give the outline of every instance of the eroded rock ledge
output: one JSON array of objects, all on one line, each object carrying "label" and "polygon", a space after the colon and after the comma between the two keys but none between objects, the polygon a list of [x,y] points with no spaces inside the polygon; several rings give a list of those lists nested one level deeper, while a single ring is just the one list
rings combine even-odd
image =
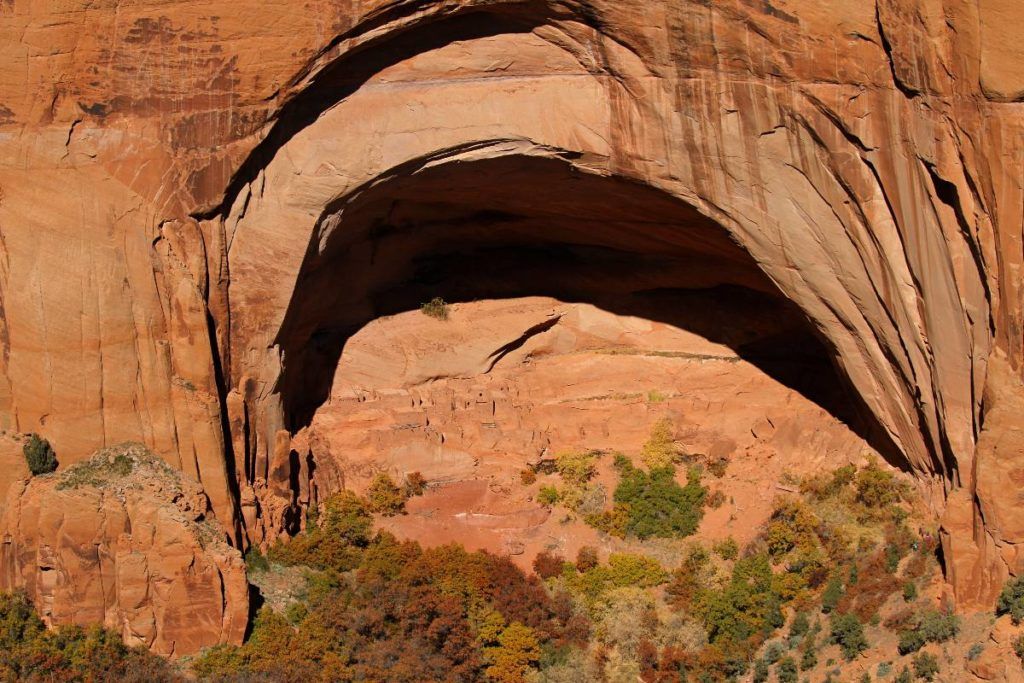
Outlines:
[{"label": "eroded rock ledge", "polygon": [[[47,623],[102,624],[121,633],[128,644],[145,644],[159,654],[182,656],[221,642],[241,642],[248,618],[248,586],[240,553],[226,544],[219,523],[211,518],[208,501],[201,488],[137,443],[105,448],[88,460],[49,475],[18,479],[10,483],[0,504],[0,590],[25,590]],[[0,455],[0,467],[17,468],[19,451],[7,447]]]}]

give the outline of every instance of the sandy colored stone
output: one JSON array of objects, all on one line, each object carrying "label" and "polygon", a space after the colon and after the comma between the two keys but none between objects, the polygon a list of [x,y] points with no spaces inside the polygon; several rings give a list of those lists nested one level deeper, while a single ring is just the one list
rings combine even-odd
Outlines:
[{"label": "sandy colored stone", "polygon": [[[1021,571],[1021,530],[1010,511],[1024,488],[1016,479],[1019,419],[1012,411],[1023,365],[1024,135],[1019,27],[1024,7],[1012,0],[791,0],[523,2],[246,2],[32,3],[0,2],[0,427],[49,438],[65,466],[124,440],[140,441],[203,490],[225,535],[237,546],[265,541],[294,526],[316,492],[345,486],[345,467],[302,457],[330,442],[330,430],[310,428],[353,416],[332,414],[332,356],[344,340],[400,303],[404,284],[434,282],[416,268],[465,244],[476,262],[486,250],[562,245],[584,265],[611,251],[630,255],[635,265],[575,279],[587,304],[601,291],[740,285],[792,304],[832,356],[846,389],[861,402],[890,458],[914,473],[943,524],[947,574],[963,604],[991,602],[1002,577]],[[709,398],[694,409],[746,434],[786,444],[793,458],[816,452],[773,415],[748,416],[738,404]],[[487,359],[448,357],[419,348],[417,375],[478,372]],[[454,471],[487,454],[481,439],[444,460]],[[383,420],[398,420],[398,395],[384,397]],[[215,621],[199,621],[204,643],[222,638]],[[534,281],[553,289],[559,281],[544,271]],[[97,567],[74,569],[95,582]],[[409,405],[408,425],[424,413]]]},{"label": "sandy colored stone", "polygon": [[[11,485],[0,505],[0,590],[24,589],[47,624],[100,624],[120,633],[128,644],[144,644],[157,653],[175,656],[191,654],[218,643],[239,643],[244,635],[249,608],[244,564],[238,551],[228,546],[201,490],[138,444],[108,448],[84,463],[60,473],[34,477]],[[116,472],[117,456],[132,464],[130,474]]]}]

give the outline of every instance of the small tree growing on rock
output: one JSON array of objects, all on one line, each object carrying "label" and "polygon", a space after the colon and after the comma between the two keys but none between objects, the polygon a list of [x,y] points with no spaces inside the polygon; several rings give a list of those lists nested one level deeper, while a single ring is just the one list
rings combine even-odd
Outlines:
[{"label": "small tree growing on rock", "polygon": [[34,476],[50,473],[57,469],[58,463],[55,453],[49,442],[36,434],[32,434],[23,447],[23,452],[30,471]]},{"label": "small tree growing on rock", "polygon": [[1008,581],[1004,587],[999,597],[997,605],[997,615],[1010,614],[1012,622],[1016,625],[1021,623],[1024,618],[1024,576],[1018,576]]},{"label": "small tree growing on rock", "polygon": [[370,511],[382,514],[386,516],[392,516],[403,513],[407,498],[400,489],[386,473],[379,473],[374,479],[367,491],[368,506]]}]

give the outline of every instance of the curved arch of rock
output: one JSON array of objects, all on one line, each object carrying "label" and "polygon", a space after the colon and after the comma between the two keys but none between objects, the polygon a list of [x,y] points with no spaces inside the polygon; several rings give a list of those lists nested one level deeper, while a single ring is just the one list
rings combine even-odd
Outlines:
[{"label": "curved arch of rock", "polygon": [[236,547],[276,531],[294,497],[291,445],[297,412],[287,406],[288,342],[303,338],[303,269],[346,232],[345,210],[380,187],[445,169],[512,158],[561,164],[589,177],[625,183],[676,202],[687,226],[712,225],[747,265],[731,273],[797,307],[897,457],[915,472],[943,521],[946,570],[962,604],[990,601],[1007,574],[1024,571],[1024,527],[1015,509],[1024,486],[1024,447],[1020,438],[1024,236],[1024,49],[1012,34],[1021,10],[1013,0],[820,1],[470,0],[268,3],[256,12],[249,0],[216,0],[214,9],[177,2],[74,9],[20,6],[0,15],[1,51],[11,68],[0,76],[0,420],[4,428],[47,435],[67,464],[121,440],[139,440],[204,486],[214,512]]},{"label": "curved arch of rock", "polygon": [[[987,359],[992,350],[990,295],[977,245],[963,216],[973,213],[969,181],[963,177],[954,136],[934,113],[924,140],[915,100],[890,75],[876,72],[889,61],[880,45],[864,45],[865,77],[888,81],[872,91],[851,83],[790,83],[772,61],[782,48],[770,37],[742,30],[716,37],[715,49],[747,52],[744,78],[703,67],[699,47],[620,32],[586,13],[539,3],[515,3],[486,11],[481,7],[374,20],[313,63],[299,91],[229,189],[223,224],[231,277],[227,292],[231,314],[226,347],[232,384],[250,397],[245,413],[253,416],[249,442],[236,447],[269,471],[286,469],[287,406],[282,406],[281,378],[288,375],[279,339],[289,303],[307,283],[297,277],[308,250],[323,250],[333,231],[345,229],[345,213],[336,208],[379,182],[435,166],[520,154],[561,159],[584,172],[630,179],[675,197],[724,229],[784,296],[799,306],[832,351],[838,367],[910,467],[931,485],[934,504],[941,508],[944,494],[968,481],[976,443]],[[754,35],[763,63],[754,62],[749,47],[732,43]]]}]

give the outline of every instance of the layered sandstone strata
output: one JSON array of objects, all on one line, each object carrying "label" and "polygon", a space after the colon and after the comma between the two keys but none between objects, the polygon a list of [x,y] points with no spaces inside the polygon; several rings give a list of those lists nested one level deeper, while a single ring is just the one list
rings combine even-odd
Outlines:
[{"label": "layered sandstone strata", "polygon": [[[98,447],[136,439],[202,486],[226,537],[237,546],[266,541],[297,524],[317,463],[292,442],[319,420],[347,340],[377,317],[414,308],[428,288],[473,298],[578,295],[591,304],[621,281],[631,290],[739,287],[793,307],[825,349],[887,456],[914,472],[945,524],[944,557],[961,604],[988,603],[1007,574],[1023,571],[1020,534],[1007,514],[1023,493],[1024,444],[1016,431],[1024,353],[1020,275],[1024,251],[1024,45],[1012,35],[1024,12],[1015,0],[722,0],[501,0],[249,2],[245,1],[40,4],[8,0],[0,12],[0,426],[48,436],[66,464],[85,458]],[[562,249],[575,264],[610,263],[615,277],[586,277],[537,279],[545,291],[494,286],[486,292],[443,277],[460,255],[486,269],[489,254],[515,255],[508,273],[537,263]],[[644,265],[626,278],[623,261]]]}]

